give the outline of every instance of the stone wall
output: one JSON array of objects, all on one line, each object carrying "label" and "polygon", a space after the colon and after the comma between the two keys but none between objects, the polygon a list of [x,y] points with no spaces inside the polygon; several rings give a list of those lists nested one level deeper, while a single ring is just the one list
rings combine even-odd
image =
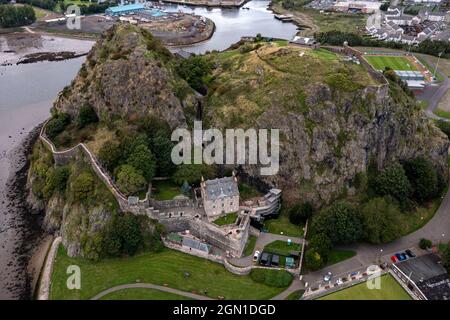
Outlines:
[{"label": "stone wall", "polygon": [[191,199],[180,199],[166,200],[160,201],[152,199],[149,200],[149,205],[154,208],[159,210],[162,209],[174,208],[185,207],[195,207],[194,201]]}]

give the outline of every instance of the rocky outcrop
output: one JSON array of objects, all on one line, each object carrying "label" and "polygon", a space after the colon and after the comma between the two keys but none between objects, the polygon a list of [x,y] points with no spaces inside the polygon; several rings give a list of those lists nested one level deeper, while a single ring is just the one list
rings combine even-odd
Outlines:
[{"label": "rocky outcrop", "polygon": [[[355,193],[355,175],[365,173],[372,158],[380,169],[395,160],[402,160],[421,155],[430,158],[438,169],[443,173],[447,170],[448,139],[422,112],[414,99],[410,97],[395,83],[389,84],[378,83],[362,74],[360,66],[344,64],[337,59],[335,63],[330,55],[326,70],[314,51],[307,51],[300,59],[298,51],[306,50],[288,47],[279,49],[268,46],[258,49],[258,54],[251,52],[245,55],[227,60],[216,71],[216,79],[211,86],[217,89],[209,95],[207,103],[207,118],[212,121],[212,125],[220,128],[239,127],[273,128],[280,129],[280,169],[277,175],[261,176],[258,166],[243,165],[240,172],[250,180],[269,187],[277,187],[283,190],[284,200],[288,202],[309,200],[319,207],[326,205],[335,200]],[[306,64],[304,69],[294,63]],[[222,88],[228,85],[228,92]],[[340,81],[330,81],[334,77]],[[281,81],[275,87],[275,81]]]},{"label": "rocky outcrop", "polygon": [[178,77],[173,68],[174,57],[166,48],[147,31],[128,24],[117,24],[103,35],[87,56],[87,60],[72,83],[62,91],[54,105],[56,109],[70,114],[74,118],[82,106],[91,105],[96,111],[101,120],[109,120],[118,118],[131,119],[138,119],[150,114],[156,115],[166,121],[172,128],[186,125],[185,110],[195,110],[197,103],[195,96],[185,81]]}]

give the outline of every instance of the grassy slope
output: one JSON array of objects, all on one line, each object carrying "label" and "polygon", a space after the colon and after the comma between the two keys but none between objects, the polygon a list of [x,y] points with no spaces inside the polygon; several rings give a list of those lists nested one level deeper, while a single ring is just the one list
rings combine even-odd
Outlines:
[{"label": "grassy slope", "polygon": [[245,247],[243,254],[244,258],[246,256],[252,255],[255,248],[256,243],[257,239],[257,237],[255,236],[249,236],[248,240]]},{"label": "grassy slope", "polygon": [[268,220],[264,222],[264,227],[267,229],[269,233],[278,234],[282,234],[288,236],[297,237],[301,237],[303,234],[303,226],[299,226],[292,224],[289,220],[288,214],[285,210],[281,209],[279,216],[275,219]]},{"label": "grassy slope", "polygon": [[367,288],[367,286],[365,282],[346,289],[341,290],[326,296],[319,298],[319,300],[411,300],[410,296],[404,290],[396,281],[392,276],[388,275],[381,276],[381,289],[379,290],[375,289],[371,290]]},{"label": "grassy slope", "polygon": [[347,250],[343,250],[333,249],[330,253],[328,257],[327,266],[335,264],[350,258],[356,255],[356,253],[355,251]]},{"label": "grassy slope", "polygon": [[190,298],[182,296],[167,292],[157,290],[153,289],[143,288],[129,288],[131,289],[126,289],[115,292],[107,295],[101,298],[101,300],[191,300]]},{"label": "grassy slope", "polygon": [[285,256],[289,256],[290,252],[293,251],[300,251],[300,244],[292,243],[290,244],[292,245],[288,245],[286,241],[277,240],[273,242],[272,242],[265,246],[263,251],[271,253]]},{"label": "grassy slope", "polygon": [[177,185],[170,180],[166,180],[160,181],[156,180],[152,182],[152,187],[156,187],[156,191],[151,195],[157,200],[170,200],[174,198],[176,196],[181,194],[181,191],[180,186]]},{"label": "grassy slope", "polygon": [[[170,287],[189,292],[194,291],[198,293],[208,289],[208,296],[215,298],[222,295],[227,299],[268,299],[283,291],[283,288],[276,288],[254,282],[249,276],[238,276],[230,273],[221,265],[210,261],[167,249],[159,253],[144,254],[130,258],[114,259],[106,260],[96,263],[81,258],[69,258],[66,254],[64,248],[60,247],[52,276],[51,299],[88,299],[102,291],[120,284],[135,283],[138,278],[140,282],[161,285],[166,284]],[[67,275],[66,270],[69,265],[78,265],[81,269],[81,290],[68,290],[66,286]],[[186,279],[183,272],[187,272],[191,275]]]}]

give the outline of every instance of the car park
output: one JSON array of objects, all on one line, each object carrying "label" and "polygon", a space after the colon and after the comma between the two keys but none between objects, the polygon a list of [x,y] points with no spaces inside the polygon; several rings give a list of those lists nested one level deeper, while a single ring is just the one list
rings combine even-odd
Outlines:
[{"label": "car park", "polygon": [[253,258],[253,261],[256,262],[257,262],[260,254],[260,251],[256,250],[258,251],[255,251]]},{"label": "car park", "polygon": [[416,257],[416,256],[410,249],[406,249],[408,250],[405,250],[405,253],[411,258]]},{"label": "car park", "polygon": [[328,273],[324,275],[323,279],[325,282],[329,282],[330,281],[332,277],[332,273],[330,272],[326,272]]}]

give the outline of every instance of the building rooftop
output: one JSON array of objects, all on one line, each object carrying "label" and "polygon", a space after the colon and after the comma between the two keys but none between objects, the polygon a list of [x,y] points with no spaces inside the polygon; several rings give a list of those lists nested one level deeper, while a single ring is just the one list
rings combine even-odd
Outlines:
[{"label": "building rooftop", "polygon": [[198,241],[198,240],[186,237],[183,237],[182,241],[182,245],[187,247],[199,250],[204,252],[209,253],[211,246],[205,243]]},{"label": "building rooftop", "polygon": [[450,284],[449,277],[445,268],[441,265],[440,258],[434,254],[426,254],[426,255],[396,263],[396,266],[408,277],[414,282],[429,300],[446,300],[450,299]]},{"label": "building rooftop", "polygon": [[207,200],[212,200],[214,201],[220,198],[239,196],[239,192],[238,188],[237,183],[234,177],[224,177],[221,178],[210,180],[205,181],[205,191]]},{"label": "building rooftop", "polygon": [[131,4],[120,6],[111,7],[107,8],[107,11],[110,12],[114,13],[118,13],[126,11],[135,10],[141,10],[145,9],[144,5],[139,3],[137,4]]}]

